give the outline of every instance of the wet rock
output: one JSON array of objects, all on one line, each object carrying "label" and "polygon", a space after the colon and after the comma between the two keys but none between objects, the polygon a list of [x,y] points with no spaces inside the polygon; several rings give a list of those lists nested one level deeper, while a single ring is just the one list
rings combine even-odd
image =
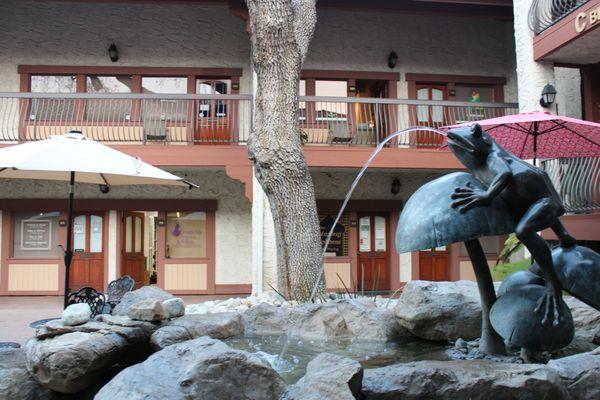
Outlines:
[{"label": "wet rock", "polygon": [[157,351],[173,344],[196,338],[203,336],[207,336],[217,339],[225,339],[233,336],[237,336],[244,333],[244,329],[241,316],[237,313],[218,313],[220,314],[187,315],[173,320],[153,333],[150,340],[152,347]]},{"label": "wet rock", "polygon": [[290,307],[282,307],[263,302],[250,308],[242,314],[242,319],[246,335],[250,336],[275,335],[283,334],[295,323],[294,318]]},{"label": "wet rock", "polygon": [[600,386],[598,383],[600,380],[600,347],[594,351],[575,355],[550,361],[547,366],[556,371],[565,385],[570,395],[573,400],[581,400],[596,399],[600,398]]},{"label": "wet rock", "polygon": [[600,328],[600,311],[595,309],[581,301],[571,296],[563,296],[563,299],[569,308],[572,316],[575,329],[575,336],[587,341],[592,342],[596,333]]},{"label": "wet rock", "polygon": [[168,313],[164,308],[162,302],[158,300],[143,300],[130,306],[128,312],[128,317],[134,320],[149,321],[159,321],[164,320],[168,318]]},{"label": "wet rock", "polygon": [[303,305],[291,308],[293,325],[287,331],[292,336],[307,339],[341,339],[374,340],[385,341],[410,336],[407,331],[398,324],[393,311],[378,306],[371,300],[354,299],[333,300],[322,304]]},{"label": "wet rock", "polygon": [[86,303],[79,303],[70,305],[62,312],[62,324],[71,326],[78,325],[88,322],[91,318],[92,312],[90,306]]},{"label": "wet rock", "polygon": [[487,399],[536,400],[560,400],[569,398],[561,380],[555,371],[543,365],[501,363],[485,360],[475,360],[471,361],[422,361],[393,365],[385,367],[365,370],[362,390],[366,400],[381,400],[386,399],[403,400],[422,399],[451,400],[483,400]]},{"label": "wet rock", "polygon": [[279,399],[287,387],[282,379],[265,360],[256,355],[230,348],[220,341],[206,337],[199,338],[170,346],[152,355],[145,361],[122,371],[98,392],[94,400],[112,400],[116,399],[139,400],[159,400],[208,399],[212,400],[247,399],[265,400]]},{"label": "wet rock", "polygon": [[307,371],[304,377],[299,380],[295,385],[290,386],[282,398],[282,400],[353,400],[359,398],[362,386],[363,370],[359,362],[351,359],[327,353],[322,353],[307,364]]},{"label": "wet rock", "polygon": [[460,338],[471,340],[480,336],[482,321],[480,299],[476,283],[469,281],[443,282],[417,281],[410,281],[406,285],[395,308],[395,314],[400,325],[419,338],[437,341],[451,341]]},{"label": "wet rock", "polygon": [[183,300],[180,298],[173,298],[162,301],[162,305],[167,314],[169,318],[175,318],[183,316],[185,313],[185,306]]},{"label": "wet rock", "polygon": [[144,300],[148,300],[163,301],[174,297],[174,296],[155,285],[147,285],[149,286],[144,286],[139,289],[125,293],[121,301],[112,311],[113,315],[127,316],[128,314],[129,307],[134,304]]},{"label": "wet rock", "polygon": [[141,360],[149,353],[149,335],[147,331],[139,327],[130,327],[111,325],[95,321],[91,321],[85,324],[74,327],[57,327],[57,331],[72,329],[67,333],[52,336],[47,333],[29,340],[25,346],[28,370],[43,387],[62,393],[75,393],[93,385],[105,378],[106,374],[112,373],[114,369],[118,369]]},{"label": "wet rock", "polygon": [[28,371],[26,367],[25,349],[0,349],[0,399],[7,400],[52,400],[55,398],[52,392],[39,384]]}]

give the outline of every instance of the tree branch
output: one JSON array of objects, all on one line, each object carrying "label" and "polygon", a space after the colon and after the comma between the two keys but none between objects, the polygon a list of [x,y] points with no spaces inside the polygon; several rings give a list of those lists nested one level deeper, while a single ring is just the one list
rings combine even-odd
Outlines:
[{"label": "tree branch", "polygon": [[316,0],[291,0],[293,16],[293,23],[296,42],[300,52],[302,63],[305,59],[308,51],[309,45],[312,39],[317,21],[316,6],[315,7]]}]

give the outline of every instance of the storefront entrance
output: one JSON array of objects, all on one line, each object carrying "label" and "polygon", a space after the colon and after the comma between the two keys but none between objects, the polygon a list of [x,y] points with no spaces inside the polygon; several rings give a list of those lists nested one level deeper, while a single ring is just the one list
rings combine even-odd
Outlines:
[{"label": "storefront entrance", "polygon": [[389,215],[385,214],[371,214],[367,215],[359,215],[358,267],[358,286],[359,290],[369,291],[373,290],[377,291],[390,289],[389,254],[388,232],[389,228]]},{"label": "storefront entrance", "polygon": [[70,281],[69,285],[71,292],[76,291],[83,287],[89,286],[94,288],[99,291],[103,291],[104,279],[104,213],[92,213],[94,212],[75,215],[73,227],[73,247],[74,253],[71,266]]},{"label": "storefront entrance", "polygon": [[450,258],[447,246],[444,246],[419,252],[419,280],[440,281],[450,281]]}]

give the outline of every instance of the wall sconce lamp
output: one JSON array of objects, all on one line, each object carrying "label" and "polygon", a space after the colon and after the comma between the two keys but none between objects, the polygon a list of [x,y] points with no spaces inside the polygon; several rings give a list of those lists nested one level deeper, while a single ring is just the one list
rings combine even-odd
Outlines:
[{"label": "wall sconce lamp", "polygon": [[396,66],[398,59],[398,54],[393,51],[389,54],[388,59],[388,65],[390,69],[392,69]]},{"label": "wall sconce lamp", "polygon": [[557,92],[554,86],[548,83],[544,86],[540,100],[540,105],[543,107],[548,107],[554,102],[555,98]]},{"label": "wall sconce lamp", "polygon": [[393,179],[391,187],[391,193],[395,195],[396,195],[400,192],[401,184],[400,180],[397,177]]},{"label": "wall sconce lamp", "polygon": [[354,85],[349,85],[348,87],[348,91],[352,93],[355,93],[356,91],[356,86]]},{"label": "wall sconce lamp", "polygon": [[108,53],[109,57],[112,62],[117,62],[119,58],[118,50],[115,44],[114,43],[110,45],[108,49]]}]

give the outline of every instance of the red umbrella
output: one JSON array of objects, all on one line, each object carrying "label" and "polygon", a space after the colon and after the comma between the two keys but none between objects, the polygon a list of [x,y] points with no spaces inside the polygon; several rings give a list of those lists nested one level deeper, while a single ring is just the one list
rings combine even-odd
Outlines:
[{"label": "red umbrella", "polygon": [[464,123],[447,127],[446,129],[470,125],[477,122],[504,148],[521,158],[528,159],[532,158],[535,162],[538,155],[544,158],[575,157],[600,157],[600,124],[568,117],[554,115],[546,112],[532,112],[505,116],[489,119]]}]

